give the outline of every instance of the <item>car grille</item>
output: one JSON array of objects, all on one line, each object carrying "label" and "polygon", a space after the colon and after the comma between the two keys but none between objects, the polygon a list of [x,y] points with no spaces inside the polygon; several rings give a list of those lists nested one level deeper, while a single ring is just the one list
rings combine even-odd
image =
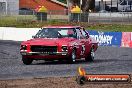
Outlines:
[{"label": "car grille", "polygon": [[57,46],[31,46],[31,51],[34,52],[44,52],[48,53],[53,52],[57,52]]}]

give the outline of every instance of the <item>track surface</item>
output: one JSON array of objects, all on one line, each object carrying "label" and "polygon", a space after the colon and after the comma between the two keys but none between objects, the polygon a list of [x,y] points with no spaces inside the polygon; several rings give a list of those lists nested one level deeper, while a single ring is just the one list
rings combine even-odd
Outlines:
[{"label": "track surface", "polygon": [[123,73],[132,73],[132,49],[128,48],[110,47],[99,47],[96,53],[95,61],[93,62],[89,62],[79,61],[75,64],[65,64],[67,63],[63,62],[64,63],[54,62],[36,61],[35,62],[34,60],[32,65],[24,65],[21,60],[21,55],[19,54],[20,42],[8,41],[6,41],[0,40],[0,79],[7,79],[26,78],[35,78],[43,77],[62,76],[75,76],[77,72],[77,68],[80,66],[84,67],[86,69],[87,73],[96,73],[98,74],[103,73],[107,74],[108,73],[112,73],[116,74]]}]

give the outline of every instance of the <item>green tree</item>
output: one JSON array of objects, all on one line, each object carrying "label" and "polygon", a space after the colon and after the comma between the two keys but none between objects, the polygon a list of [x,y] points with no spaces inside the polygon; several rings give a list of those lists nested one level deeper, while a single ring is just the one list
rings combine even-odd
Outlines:
[{"label": "green tree", "polygon": [[[81,8],[83,12],[88,12],[90,10],[94,11],[95,5],[95,0],[82,0],[82,3]],[[80,0],[69,0],[69,2],[69,3],[73,5],[77,5],[80,6]],[[68,1],[68,0],[67,0],[67,1]]]}]

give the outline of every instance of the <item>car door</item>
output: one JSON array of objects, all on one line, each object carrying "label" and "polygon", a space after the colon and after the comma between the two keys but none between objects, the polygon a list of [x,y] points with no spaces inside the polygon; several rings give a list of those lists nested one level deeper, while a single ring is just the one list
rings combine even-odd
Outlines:
[{"label": "car door", "polygon": [[78,31],[77,29],[79,37],[78,40],[79,38],[80,48],[80,55],[83,59],[85,56],[85,52],[87,51],[85,47],[86,47],[86,42],[87,42],[85,38],[85,36],[83,36],[83,34],[80,27],[79,29],[78,27]]},{"label": "car door", "polygon": [[91,38],[90,40],[88,33],[84,30],[86,29],[82,28],[80,30],[83,37],[84,38],[80,40],[84,43],[82,43],[83,45],[82,44],[83,51],[84,53],[83,52],[84,56],[83,54],[84,58],[88,53],[89,55],[89,53],[91,49]]},{"label": "car door", "polygon": [[84,38],[82,35],[82,34],[80,30],[80,28],[76,28],[77,35],[77,39],[78,47],[77,54],[79,58],[82,58],[84,54],[84,49],[86,49],[82,47],[85,47],[85,43]]}]

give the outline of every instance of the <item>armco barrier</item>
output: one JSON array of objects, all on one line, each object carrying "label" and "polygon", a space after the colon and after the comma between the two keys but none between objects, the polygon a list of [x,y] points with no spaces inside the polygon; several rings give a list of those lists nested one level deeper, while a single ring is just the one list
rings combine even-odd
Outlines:
[{"label": "armco barrier", "polygon": [[130,47],[132,47],[132,31],[131,34],[131,38]]},{"label": "armco barrier", "polygon": [[0,39],[3,40],[10,40],[19,41],[23,41],[31,39],[33,35],[35,35],[38,31],[39,30],[41,29],[39,28],[19,28],[5,27],[0,27]]},{"label": "armco barrier", "polygon": [[[95,38],[101,47],[102,46],[112,46],[127,47],[132,47],[132,32],[106,32],[92,31],[88,31],[91,37]],[[25,41],[31,39],[33,35],[35,35],[38,31],[39,30],[41,29],[39,28],[20,28],[4,27],[0,27],[0,40],[8,40],[21,41]]]},{"label": "armco barrier", "polygon": [[122,32],[122,38],[121,47],[132,47],[132,32]]},{"label": "armco barrier", "polygon": [[100,46],[111,46],[126,47],[131,47],[132,49],[132,32],[106,32],[94,31],[90,30],[92,31],[88,31],[91,37],[92,37],[98,42]]},{"label": "armco barrier", "polygon": [[100,46],[119,46],[120,47],[121,46],[122,32],[106,32],[92,31],[88,31],[91,37],[92,37],[98,42]]}]

